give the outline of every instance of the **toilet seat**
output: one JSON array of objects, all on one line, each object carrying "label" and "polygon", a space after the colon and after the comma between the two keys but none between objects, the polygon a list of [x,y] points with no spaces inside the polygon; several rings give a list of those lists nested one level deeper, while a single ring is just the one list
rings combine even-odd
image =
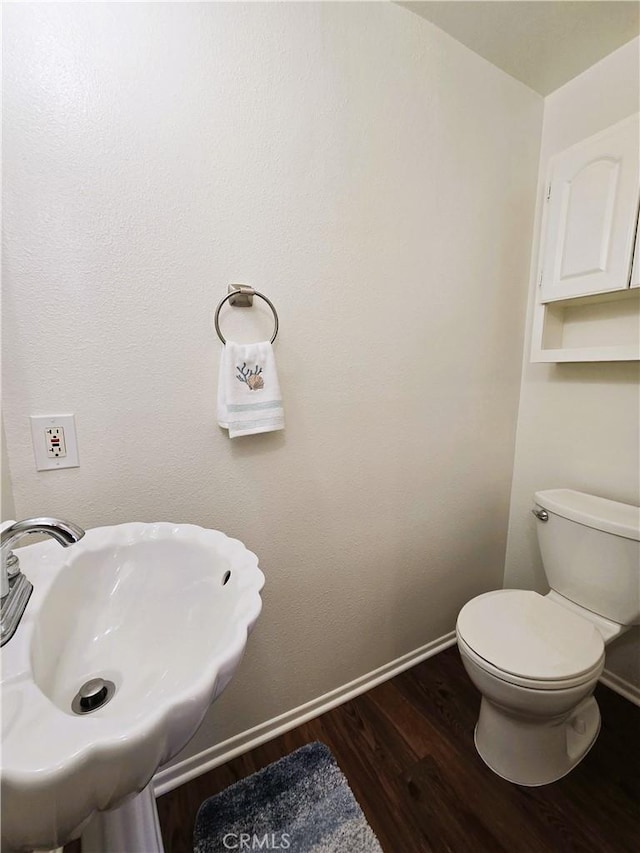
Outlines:
[{"label": "toilet seat", "polygon": [[457,641],[461,654],[465,655],[475,663],[479,669],[504,682],[519,687],[531,690],[550,691],[559,691],[577,687],[598,679],[604,667],[604,657],[589,671],[573,678],[538,680],[520,677],[499,669],[487,661],[479,655],[465,643],[458,633]]},{"label": "toilet seat", "polygon": [[504,681],[533,689],[559,690],[585,683],[598,676],[604,666],[604,640],[592,623],[558,604],[535,592],[524,590],[497,590],[477,597],[466,604],[460,612],[456,628],[458,639],[464,647],[464,651],[483,669]]}]

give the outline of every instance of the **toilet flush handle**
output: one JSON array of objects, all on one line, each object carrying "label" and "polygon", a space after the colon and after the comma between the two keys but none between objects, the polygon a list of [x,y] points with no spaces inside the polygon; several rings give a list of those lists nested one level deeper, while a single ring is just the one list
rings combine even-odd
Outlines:
[{"label": "toilet flush handle", "polygon": [[547,522],[549,518],[548,512],[544,509],[535,508],[531,511],[537,519],[543,522]]}]

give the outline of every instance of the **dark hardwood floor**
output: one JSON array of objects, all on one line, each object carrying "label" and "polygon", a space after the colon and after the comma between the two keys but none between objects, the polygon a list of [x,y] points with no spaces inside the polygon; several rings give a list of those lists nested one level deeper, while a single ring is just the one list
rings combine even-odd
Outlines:
[{"label": "dark hardwood floor", "polygon": [[518,787],[499,778],[485,766],[475,751],[473,735],[480,699],[463,668],[455,646],[345,704],[158,798],[158,806],[166,853],[191,853],[194,819],[201,801],[310,741],[319,740],[329,746],[386,853],[570,853],[638,853],[640,849],[640,709],[601,685],[595,690],[603,718],[601,734],[590,753],[570,775],[554,784],[538,788]]}]

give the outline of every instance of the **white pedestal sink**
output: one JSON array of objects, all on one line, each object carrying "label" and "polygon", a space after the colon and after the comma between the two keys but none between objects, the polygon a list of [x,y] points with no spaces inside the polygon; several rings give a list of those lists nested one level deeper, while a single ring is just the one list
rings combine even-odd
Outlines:
[{"label": "white pedestal sink", "polygon": [[[2,649],[2,850],[48,849],[64,844],[84,831],[84,847],[91,851],[162,850],[153,796],[148,785],[156,770],[182,749],[197,730],[209,706],[229,682],[243,654],[247,638],[261,610],[260,590],[265,582],[256,557],[239,542],[218,532],[190,525],[134,523],[88,530],[84,538],[66,550],[49,541],[19,549],[21,568],[35,588],[16,634]],[[94,678],[110,683],[107,700],[90,711],[77,714],[79,689]],[[85,706],[102,701],[104,691],[95,690]],[[144,847],[140,847],[139,832],[145,832]]]}]

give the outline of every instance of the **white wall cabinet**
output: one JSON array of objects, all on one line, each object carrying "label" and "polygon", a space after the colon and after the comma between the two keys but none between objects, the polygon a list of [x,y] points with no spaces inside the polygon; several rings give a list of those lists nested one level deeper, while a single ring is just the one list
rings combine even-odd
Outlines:
[{"label": "white wall cabinet", "polygon": [[542,302],[620,289],[628,286],[635,235],[640,189],[640,145],[638,116],[635,115],[555,156],[551,162],[547,189],[545,227],[540,287]]},{"label": "white wall cabinet", "polygon": [[638,213],[640,197],[640,114],[636,114],[552,157],[546,183],[532,344],[532,361],[632,360],[640,358],[640,248],[638,233]]}]

